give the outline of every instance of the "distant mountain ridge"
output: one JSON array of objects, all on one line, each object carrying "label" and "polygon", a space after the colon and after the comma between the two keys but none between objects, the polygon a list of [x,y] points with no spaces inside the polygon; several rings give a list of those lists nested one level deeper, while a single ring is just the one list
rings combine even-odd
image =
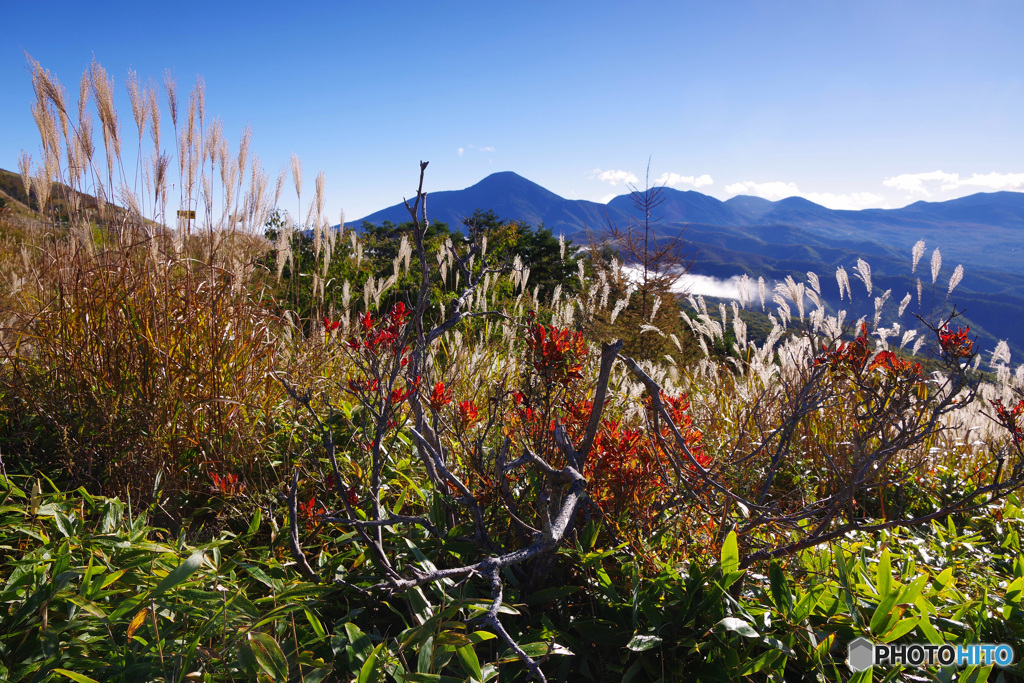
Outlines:
[{"label": "distant mountain ridge", "polygon": [[[1024,193],[1006,192],[981,193],[942,202],[918,202],[899,209],[833,210],[797,196],[776,201],[742,195],[723,201],[695,191],[682,191],[666,187],[661,189],[663,201],[655,212],[660,231],[683,229],[690,224],[730,227],[785,226],[848,244],[872,242],[907,250],[920,239],[967,264],[1024,274],[1024,259],[1020,258],[1021,235],[1024,231]],[[500,217],[546,227],[569,237],[580,238],[587,229],[601,231],[611,222],[624,226],[634,212],[629,194],[619,195],[604,205],[596,202],[566,199],[511,171],[495,173],[464,190],[432,192],[428,197],[428,217],[456,228],[477,209],[492,210]],[[391,222],[400,223],[409,219],[404,205],[397,204],[359,219],[354,224]]]},{"label": "distant mountain ridge", "polygon": [[[661,188],[663,201],[654,212],[656,232],[667,236],[683,231],[696,256],[694,272],[724,279],[742,274],[778,281],[789,275],[804,280],[809,269],[820,274],[824,298],[837,306],[840,301],[833,273],[842,265],[849,273],[860,257],[871,263],[876,291],[869,296],[861,286],[852,315],[868,314],[872,298],[891,288],[894,300],[916,290],[915,277],[921,277],[937,304],[943,302],[949,274],[957,263],[965,265],[966,277],[956,293],[961,310],[967,304],[967,320],[989,349],[996,339],[1009,339],[1015,353],[1024,352],[1024,259],[1020,250],[1024,233],[1024,192],[981,193],[943,202],[920,201],[898,209],[833,210],[797,196],[776,201],[741,195],[722,201],[695,191]],[[491,210],[502,219],[541,225],[583,243],[587,229],[601,233],[610,222],[622,226],[638,218],[629,194],[616,197],[606,204],[566,199],[515,173],[507,171],[490,175],[465,190],[431,192],[427,200],[428,217],[457,229],[476,209]],[[352,223],[407,222],[409,213],[400,203]],[[936,247],[946,257],[939,281],[932,286],[929,260]],[[923,238],[928,250],[914,277],[910,271],[912,246]]]}]

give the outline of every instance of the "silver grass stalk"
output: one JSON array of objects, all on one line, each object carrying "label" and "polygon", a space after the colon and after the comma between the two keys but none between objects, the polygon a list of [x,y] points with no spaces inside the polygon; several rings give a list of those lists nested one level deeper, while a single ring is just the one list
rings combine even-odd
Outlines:
[{"label": "silver grass stalk", "polygon": [[808,280],[813,290],[819,295],[821,294],[820,283],[818,276],[815,272],[809,271],[805,274],[807,274]]},{"label": "silver grass stalk", "polygon": [[923,285],[921,279],[917,277],[916,283],[917,295],[919,306],[919,310],[922,305],[923,291]]},{"label": "silver grass stalk", "polygon": [[908,292],[901,301],[899,305],[898,313],[898,317],[902,317],[907,307],[912,300],[912,295]]},{"label": "silver grass stalk", "polygon": [[315,196],[314,200],[315,210],[315,253],[319,254],[322,238],[321,225],[323,213],[325,196],[325,173],[321,170],[318,174],[315,181]]},{"label": "silver grass stalk", "polygon": [[154,148],[158,155],[160,150],[160,110],[158,105],[156,91],[151,84],[147,89],[146,94],[149,112],[148,116],[150,124],[150,130],[151,138],[154,144]]},{"label": "silver grass stalk", "polygon": [[964,270],[962,265],[958,264],[954,270],[949,280],[947,295],[947,300],[957,285],[963,280]]},{"label": "silver grass stalk", "polygon": [[941,268],[942,259],[941,254],[937,247],[933,252],[931,259],[931,270],[933,285],[936,283],[939,272]]},{"label": "silver grass stalk", "polygon": [[291,239],[291,233],[292,229],[290,216],[286,218],[283,225],[278,226],[278,230],[277,239],[275,247],[276,253],[276,273],[278,281],[282,276],[284,268],[289,258]]},{"label": "silver grass stalk", "polygon": [[997,344],[994,350],[993,350],[989,361],[990,365],[994,367],[999,364],[1009,364],[1011,359],[1010,349],[1006,341],[1001,339]]},{"label": "silver grass stalk", "polygon": [[763,276],[759,276],[758,281],[758,287],[760,300],[762,311],[766,310],[765,309],[766,303],[766,287],[765,282]]},{"label": "silver grass stalk", "polygon": [[273,203],[275,207],[280,203],[280,199],[286,177],[286,171],[282,170],[279,174],[276,182]]},{"label": "silver grass stalk", "polygon": [[30,207],[30,198],[32,187],[31,167],[32,157],[23,150],[19,153],[18,161],[18,165],[26,196],[26,205]]},{"label": "silver grass stalk", "polygon": [[301,219],[301,201],[302,179],[302,170],[301,161],[295,153],[292,152],[290,164],[293,182],[299,204],[299,216]]},{"label": "silver grass stalk", "polygon": [[852,304],[852,294],[848,274],[843,266],[839,266],[836,271],[836,278],[841,302],[843,299],[844,288]]},{"label": "silver grass stalk", "polygon": [[866,288],[868,296],[872,295],[873,289],[871,275],[871,270],[870,266],[864,259],[858,258],[856,266],[854,268],[855,274],[864,284]]},{"label": "silver grass stalk", "polygon": [[917,329],[908,329],[903,334],[899,348],[901,349],[905,348],[910,341],[916,337],[917,333]]},{"label": "silver grass stalk", "polygon": [[200,128],[204,127],[205,117],[205,81],[201,76],[197,76],[193,90],[196,94],[197,110]]},{"label": "silver grass stalk", "polygon": [[51,182],[47,176],[47,170],[42,165],[37,168],[34,184],[36,191],[40,212],[44,212],[50,197],[52,186]]},{"label": "silver grass stalk", "polygon": [[923,239],[914,244],[912,251],[912,274],[916,273],[916,268],[925,251],[925,242]]},{"label": "silver grass stalk", "polygon": [[141,144],[142,138],[146,127],[146,123],[148,115],[148,99],[143,91],[137,72],[133,69],[129,69],[125,84],[128,93],[134,119],[137,127],[139,144]]},{"label": "silver grass stalk", "polygon": [[566,245],[564,235],[560,233],[559,236],[560,260],[564,261],[565,257]]},{"label": "silver grass stalk", "polygon": [[239,173],[239,179],[243,178],[247,169],[247,165],[249,161],[249,154],[252,137],[252,130],[251,126],[247,125],[243,132],[240,140],[237,158]]},{"label": "silver grass stalk", "polygon": [[91,66],[90,75],[90,81],[100,118],[106,144],[112,145],[113,156],[119,159],[121,155],[120,144],[119,126],[113,99],[113,93],[114,81],[94,58]]},{"label": "silver grass stalk", "polygon": [[172,121],[172,126],[177,129],[178,121],[178,104],[176,87],[176,83],[171,71],[168,68],[164,73],[163,85],[168,101],[168,106]]}]

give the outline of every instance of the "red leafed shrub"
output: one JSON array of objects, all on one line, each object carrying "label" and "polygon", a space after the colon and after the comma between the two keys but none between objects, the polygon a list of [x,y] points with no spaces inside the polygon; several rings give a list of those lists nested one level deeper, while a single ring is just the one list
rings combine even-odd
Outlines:
[{"label": "red leafed shrub", "polygon": [[566,386],[582,378],[583,364],[587,355],[587,347],[582,333],[557,328],[553,325],[546,327],[540,324],[534,324],[528,329],[527,344],[529,352],[529,359],[541,380],[546,383],[556,383]]},{"label": "red leafed shrub", "polygon": [[974,342],[968,338],[970,330],[969,326],[965,328],[958,327],[956,332],[953,332],[946,327],[939,331],[940,344],[943,352],[949,357],[954,358],[971,358],[974,354]]}]

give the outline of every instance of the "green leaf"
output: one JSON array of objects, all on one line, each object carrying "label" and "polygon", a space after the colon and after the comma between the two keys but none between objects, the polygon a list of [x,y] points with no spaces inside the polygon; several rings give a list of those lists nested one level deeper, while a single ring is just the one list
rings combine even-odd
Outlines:
[{"label": "green leaf", "polygon": [[417,664],[417,672],[425,674],[429,673],[433,660],[433,637],[428,637],[419,649]]},{"label": "green leaf", "polygon": [[627,645],[628,649],[636,652],[640,652],[652,649],[659,646],[662,642],[662,638],[655,635],[647,634],[635,634]]},{"label": "green leaf", "polygon": [[382,642],[369,654],[360,670],[357,679],[357,683],[375,683],[379,680],[380,668],[380,663],[377,657],[386,643]]},{"label": "green leaf", "polygon": [[892,588],[891,563],[890,554],[887,547],[882,550],[880,559],[877,566],[876,576],[876,580],[878,591],[880,598],[885,598],[890,592]]},{"label": "green leaf", "polygon": [[729,532],[723,544],[721,554],[721,563],[723,574],[730,574],[739,570],[739,557],[737,539],[735,530]]},{"label": "green leaf", "polygon": [[920,595],[928,579],[928,574],[923,574],[902,589],[899,599],[899,603],[914,603]]},{"label": "green leaf", "polygon": [[197,551],[167,575],[156,587],[152,592],[150,597],[154,597],[179,584],[198,569],[202,565],[205,560],[205,554],[201,551]]},{"label": "green leaf", "polygon": [[883,598],[876,608],[871,618],[869,625],[869,630],[876,635],[881,635],[880,632],[886,624],[895,606],[898,595],[897,593],[890,593]]},{"label": "green leaf", "polygon": [[264,633],[250,631],[248,635],[249,645],[260,668],[276,681],[286,683],[288,678],[288,664],[283,652],[275,639]]},{"label": "green leaf", "polygon": [[793,600],[787,580],[781,567],[777,561],[772,561],[769,567],[769,572],[770,590],[773,602],[780,611],[787,616],[792,616],[793,612]]},{"label": "green leaf", "polygon": [[768,650],[747,663],[741,671],[741,676],[748,676],[758,672],[775,662],[778,658],[783,656],[782,652],[778,650]]},{"label": "green leaf", "polygon": [[255,511],[254,515],[248,527],[246,534],[247,536],[251,536],[257,532],[260,526],[261,520],[261,510],[258,506]]},{"label": "green leaf", "polygon": [[756,638],[760,636],[748,621],[734,617],[726,617],[719,621],[715,626],[716,629],[735,632],[745,637],[752,638]]},{"label": "green leaf", "polygon": [[456,648],[455,652],[466,672],[472,676],[477,682],[482,682],[483,678],[479,661],[471,643],[464,646]]},{"label": "green leaf", "polygon": [[372,644],[368,637],[354,624],[347,622],[343,625],[355,656],[360,662],[366,661],[372,651]]},{"label": "green leaf", "polygon": [[868,669],[853,673],[849,679],[850,683],[871,683],[873,676],[873,667],[869,667]]},{"label": "green leaf", "polygon": [[318,637],[319,638],[325,638],[326,632],[320,620],[307,608],[302,608],[308,622]]},{"label": "green leaf", "polygon": [[907,634],[917,626],[922,617],[915,616],[899,620],[883,634],[879,636],[879,640],[886,643],[891,642]]},{"label": "green leaf", "polygon": [[56,668],[52,670],[78,683],[100,683],[92,678],[82,674],[59,668]]}]

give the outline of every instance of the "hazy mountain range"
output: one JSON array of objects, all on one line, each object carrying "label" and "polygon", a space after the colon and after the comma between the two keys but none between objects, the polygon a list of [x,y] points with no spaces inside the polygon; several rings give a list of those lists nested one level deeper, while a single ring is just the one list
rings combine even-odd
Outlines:
[{"label": "hazy mountain range", "polygon": [[[965,277],[949,301],[966,310],[966,318],[989,351],[997,339],[1008,339],[1016,355],[1024,351],[1024,261],[1021,257],[1021,236],[1024,232],[1024,193],[1008,192],[980,193],[944,202],[918,202],[899,209],[833,210],[796,196],[775,201],[751,196],[737,196],[724,201],[696,192],[662,188],[663,201],[654,213],[658,233],[669,235],[682,230],[696,257],[694,273],[724,279],[741,275],[762,276],[771,283],[790,275],[804,281],[808,270],[819,273],[825,298],[834,306],[840,305],[834,273],[842,265],[853,279],[854,306],[851,313],[861,315],[870,311],[874,297],[889,289],[896,303],[908,292],[915,292],[913,311],[917,310],[915,277],[921,277],[926,291],[921,310],[938,312],[949,306],[945,299],[949,277],[957,263],[965,266]],[[587,231],[602,232],[611,222],[624,227],[636,214],[629,194],[616,197],[606,204],[566,199],[510,171],[492,174],[466,190],[430,192],[427,199],[428,218],[456,227],[477,209],[489,209],[502,218],[543,226],[583,243]],[[352,223],[405,222],[410,218],[403,204],[396,204]],[[872,265],[874,287],[871,296],[851,272],[859,257]],[[915,274],[911,274],[912,245],[923,238],[928,248]],[[943,263],[936,284],[932,284],[930,261],[934,248],[940,249]]]}]

